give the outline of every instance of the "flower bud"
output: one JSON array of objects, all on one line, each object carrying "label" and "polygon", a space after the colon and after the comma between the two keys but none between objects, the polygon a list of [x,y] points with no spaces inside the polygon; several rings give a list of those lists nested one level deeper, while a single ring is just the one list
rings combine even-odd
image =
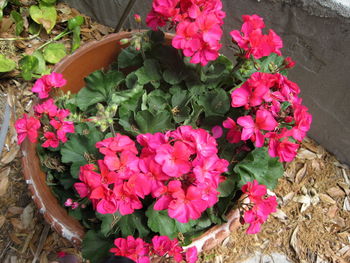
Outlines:
[{"label": "flower bud", "polygon": [[121,39],[119,42],[120,45],[124,45],[129,43],[130,40],[127,38],[123,38],[125,39]]},{"label": "flower bud", "polygon": [[283,63],[285,66],[285,68],[293,68],[295,66],[295,62],[290,58],[292,57],[286,57]]},{"label": "flower bud", "polygon": [[142,20],[140,15],[138,14],[134,14],[134,18],[137,23],[141,23]]}]

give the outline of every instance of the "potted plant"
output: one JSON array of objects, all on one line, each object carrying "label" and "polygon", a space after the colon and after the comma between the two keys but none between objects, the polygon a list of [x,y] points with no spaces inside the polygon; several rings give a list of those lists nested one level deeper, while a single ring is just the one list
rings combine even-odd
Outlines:
[{"label": "potted plant", "polygon": [[[311,124],[311,116],[299,98],[300,88],[286,77],[287,69],[293,67],[294,61],[281,55],[282,40],[272,29],[266,34],[262,30],[265,26],[262,18],[256,15],[244,15],[242,28],[231,32],[235,50],[234,62],[219,53],[224,14],[221,1],[169,1],[155,0],[146,21],[153,31],[140,31],[112,36],[99,43],[92,44],[64,60],[52,74],[43,76],[35,82],[32,91],[38,94],[40,101],[34,108],[34,116],[25,115],[16,122],[19,143],[23,145],[25,175],[34,193],[45,193],[34,198],[49,222],[65,236],[78,243],[86,230],[83,242],[83,255],[95,263],[109,253],[129,257],[137,262],[174,261],[197,262],[197,251],[209,247],[237,226],[240,219],[249,225],[247,234],[259,233],[261,225],[277,207],[276,197],[266,189],[272,190],[283,173],[283,163],[292,161]],[[176,30],[175,37],[165,36],[158,28],[168,25]],[[69,218],[51,194],[43,188],[45,179],[61,205],[67,207]],[[83,88],[82,80],[88,73],[85,84]],[[94,56],[97,49],[102,55]]]}]

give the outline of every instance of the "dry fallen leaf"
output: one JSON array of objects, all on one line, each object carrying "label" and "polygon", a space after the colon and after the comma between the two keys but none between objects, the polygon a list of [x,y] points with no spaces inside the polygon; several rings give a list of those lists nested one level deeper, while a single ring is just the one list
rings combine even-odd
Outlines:
[{"label": "dry fallen leaf", "polygon": [[10,167],[8,167],[6,168],[0,172],[0,196],[2,196],[6,194],[8,186],[9,186],[9,179]]},{"label": "dry fallen leaf", "polygon": [[278,210],[274,213],[272,213],[272,216],[281,220],[287,220],[288,218],[288,216],[280,209],[276,209]]},{"label": "dry fallen leaf", "polygon": [[333,218],[335,217],[338,210],[338,209],[337,205],[335,205],[331,206],[328,210],[327,215],[329,218]]},{"label": "dry fallen leaf", "polygon": [[301,159],[312,160],[317,158],[317,155],[315,153],[308,150],[304,148],[302,148],[298,151],[297,156],[297,158]]},{"label": "dry fallen leaf", "polygon": [[7,211],[9,214],[9,216],[18,215],[23,213],[24,208],[22,207],[15,206],[11,206]]},{"label": "dry fallen leaf", "polygon": [[330,188],[326,191],[328,195],[332,197],[333,198],[341,197],[345,195],[345,192],[341,189],[338,187],[332,187]]},{"label": "dry fallen leaf", "polygon": [[300,252],[299,242],[297,237],[299,229],[299,226],[297,226],[294,230],[291,236],[290,243],[290,244],[298,256],[299,256]]},{"label": "dry fallen leaf", "polygon": [[34,208],[33,207],[31,203],[25,207],[25,208],[21,216],[21,218],[22,224],[25,229],[27,229],[34,226],[33,221]]},{"label": "dry fallen leaf", "polygon": [[330,196],[326,194],[321,193],[319,194],[319,198],[320,198],[322,202],[329,204],[333,204],[332,205],[336,204],[336,201],[330,197]]},{"label": "dry fallen leaf", "polygon": [[306,174],[307,168],[307,164],[305,163],[303,167],[296,173],[295,179],[295,183],[299,184],[305,176]]},{"label": "dry fallen leaf", "polygon": [[6,220],[6,217],[2,215],[0,215],[0,230],[1,228],[4,224]]},{"label": "dry fallen leaf", "polygon": [[346,211],[350,211],[350,202],[349,197],[346,197],[344,200],[343,210],[344,209]]},{"label": "dry fallen leaf", "polygon": [[21,221],[17,218],[11,218],[10,221],[14,228],[20,230],[20,231],[25,229],[24,228],[24,227]]},{"label": "dry fallen leaf", "polygon": [[7,164],[13,161],[15,158],[20,148],[18,145],[15,145],[11,147],[10,151],[4,154],[1,160],[1,163],[6,164]]}]

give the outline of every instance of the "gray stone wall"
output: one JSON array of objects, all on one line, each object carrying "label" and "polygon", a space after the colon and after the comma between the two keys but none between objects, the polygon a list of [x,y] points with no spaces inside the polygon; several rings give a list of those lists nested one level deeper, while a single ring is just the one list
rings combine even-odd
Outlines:
[{"label": "gray stone wall", "polygon": [[[348,0],[228,0],[223,0],[227,16],[225,20],[225,46],[221,51],[226,55],[231,56],[228,46],[230,42],[229,32],[234,29],[239,29],[241,25],[240,18],[242,14],[257,14],[263,17],[268,28],[274,29],[284,40],[283,54],[290,56],[297,62],[297,66],[290,72],[289,78],[298,83],[302,90],[302,95],[305,104],[313,115],[313,123],[309,135],[337,156],[341,161],[350,164],[350,4]],[[71,6],[75,7],[84,13],[109,26],[115,26],[128,0],[66,0]],[[150,8],[152,0],[138,0],[132,12],[141,14],[144,18]],[[131,15],[125,24],[125,28],[136,28]]]}]

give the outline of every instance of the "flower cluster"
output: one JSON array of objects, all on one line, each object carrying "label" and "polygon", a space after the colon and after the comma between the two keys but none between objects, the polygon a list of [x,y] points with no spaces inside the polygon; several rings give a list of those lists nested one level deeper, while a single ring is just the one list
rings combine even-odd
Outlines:
[{"label": "flower cluster", "polygon": [[138,135],[137,140],[143,148],[139,158],[135,143],[127,136],[117,134],[116,137],[108,138],[95,145],[104,156],[104,159],[98,161],[99,174],[96,165],[88,164],[80,168],[79,179],[83,182],[75,183],[74,187],[82,198],[87,197],[91,199],[98,212],[103,214],[114,213],[118,210],[122,215],[131,214],[136,209],[142,208],[141,199],[150,194],[156,199],[154,210],[163,210],[168,209],[168,215],[182,223],[186,223],[191,219],[198,219],[203,211],[217,203],[219,193],[216,189],[223,179],[220,175],[227,171],[228,161],[217,157],[217,145],[215,139],[206,131],[202,129],[194,129],[189,126],[181,126],[176,130],[165,133],[145,134]]},{"label": "flower cluster", "polygon": [[265,139],[268,139],[269,153],[272,157],[279,157],[280,161],[285,162],[289,162],[293,160],[299,147],[297,142],[301,142],[310,128],[312,117],[306,106],[302,105],[302,100],[298,96],[300,90],[297,84],[289,80],[284,76],[278,73],[275,74],[256,72],[240,87],[234,90],[231,94],[231,106],[235,108],[243,107],[248,114],[237,119],[237,123],[231,119],[227,119],[222,126],[229,129],[227,136],[228,141],[232,143],[238,142],[240,139],[245,141],[250,139],[254,143],[256,147],[261,147],[265,145]]},{"label": "flower cluster", "polygon": [[152,10],[148,15],[146,21],[148,26],[155,30],[166,25],[169,21],[176,29],[176,35],[171,42],[174,48],[183,50],[183,54],[187,57],[191,57],[190,62],[196,64],[200,63],[204,66],[210,61],[214,60],[218,57],[221,46],[220,42],[223,32],[221,28],[225,14],[222,10],[222,0],[153,0]]},{"label": "flower cluster", "polygon": [[241,31],[235,30],[231,31],[230,34],[233,39],[238,45],[242,49],[246,51],[245,55],[247,59],[252,55],[256,60],[265,56],[269,56],[271,53],[275,53],[281,55],[280,49],[284,46],[281,39],[271,28],[269,31],[268,35],[263,35],[262,30],[265,26],[263,19],[257,15],[243,15],[242,18],[244,22],[242,26]]},{"label": "flower cluster", "polygon": [[[24,114],[23,118],[16,120],[15,126],[18,136],[18,144],[21,144],[27,136],[32,143],[37,141],[39,128],[43,126],[44,134],[44,142],[41,146],[46,148],[48,147],[57,148],[60,142],[67,142],[67,133],[74,133],[74,123],[65,119],[70,115],[70,111],[66,109],[59,109],[55,104],[54,100],[50,98],[37,105],[34,107],[35,117],[28,117]],[[65,85],[66,81],[60,73],[52,73],[49,75],[45,75],[36,81],[32,89],[33,92],[39,93],[39,98],[44,98],[48,97],[48,94],[52,87],[60,87]]]},{"label": "flower cluster", "polygon": [[249,199],[250,203],[248,205],[250,209],[244,212],[244,217],[243,215],[244,222],[250,224],[247,230],[247,234],[255,234],[260,232],[261,226],[267,219],[270,214],[276,211],[277,203],[276,196],[270,196],[266,197],[267,193],[266,185],[259,185],[256,179],[252,182],[249,182],[242,187],[243,194],[246,194]]},{"label": "flower cluster", "polygon": [[133,260],[137,263],[149,263],[153,257],[173,258],[177,262],[182,262],[193,263],[197,262],[197,251],[196,247],[191,247],[184,252],[177,239],[171,240],[166,236],[154,236],[150,244],[145,242],[140,238],[135,238],[131,236],[126,237],[128,238],[119,238],[115,239],[114,244],[116,247],[110,249],[110,253],[111,252],[118,256],[122,256],[127,257]]}]

